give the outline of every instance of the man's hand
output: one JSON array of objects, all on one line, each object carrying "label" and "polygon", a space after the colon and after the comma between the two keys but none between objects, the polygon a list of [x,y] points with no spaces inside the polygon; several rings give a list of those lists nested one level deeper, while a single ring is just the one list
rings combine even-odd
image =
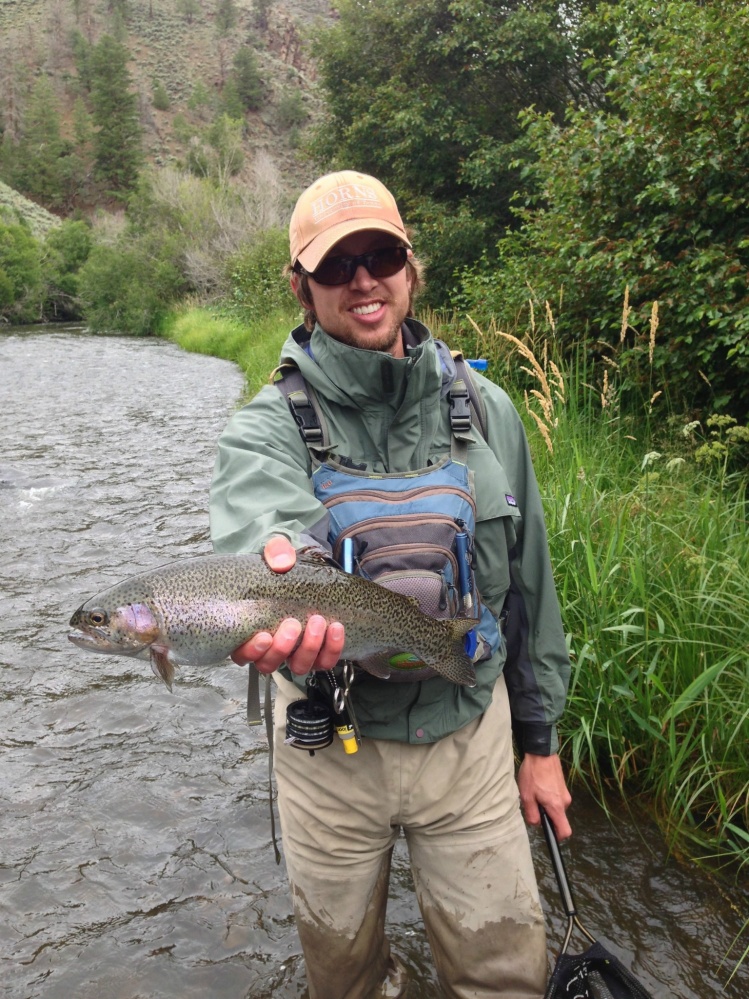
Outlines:
[{"label": "man's hand", "polygon": [[[345,639],[343,625],[339,622],[327,623],[325,618],[320,615],[313,615],[303,630],[301,622],[294,618],[287,618],[282,621],[274,634],[259,632],[234,651],[231,657],[238,665],[245,665],[250,662],[254,663],[259,672],[266,674],[274,672],[286,660],[292,672],[299,675],[305,675],[313,669],[332,669],[341,657]],[[287,539],[281,536],[275,536],[268,541],[262,554],[266,562],[275,572],[283,573],[292,569],[296,561],[296,551]]]},{"label": "man's hand", "polygon": [[532,825],[540,825],[539,805],[544,807],[553,825],[559,840],[563,840],[571,836],[572,831],[565,812],[571,803],[571,796],[566,786],[559,755],[544,756],[525,754],[518,772],[518,784],[522,808],[526,822]]}]

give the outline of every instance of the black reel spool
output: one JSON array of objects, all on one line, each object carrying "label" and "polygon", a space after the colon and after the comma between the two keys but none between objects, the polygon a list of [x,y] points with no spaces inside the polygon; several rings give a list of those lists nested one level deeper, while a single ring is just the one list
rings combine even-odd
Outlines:
[{"label": "black reel spool", "polygon": [[316,750],[325,748],[333,743],[334,729],[332,713],[326,705],[309,699],[300,699],[289,704],[286,713],[286,742],[295,748],[309,751],[312,755]]}]

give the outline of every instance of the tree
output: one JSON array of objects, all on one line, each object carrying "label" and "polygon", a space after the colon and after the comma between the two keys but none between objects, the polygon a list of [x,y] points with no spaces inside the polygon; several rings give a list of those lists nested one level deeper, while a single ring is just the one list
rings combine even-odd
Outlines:
[{"label": "tree", "polygon": [[267,31],[269,26],[269,16],[272,5],[272,0],[253,0],[252,9],[254,27],[260,32],[263,33]]},{"label": "tree", "polygon": [[568,103],[588,103],[601,100],[601,86],[589,83],[581,68],[583,56],[575,41],[584,28],[586,11],[596,3],[543,0],[498,3],[491,0],[413,0],[340,0],[338,23],[319,39],[321,83],[327,99],[327,117],[310,142],[310,151],[331,167],[354,166],[378,176],[392,188],[407,219],[415,225],[428,258],[432,302],[449,293],[455,268],[480,256],[515,219],[510,210],[511,197],[522,183],[520,170],[524,154],[518,113],[532,104],[561,124]]},{"label": "tree", "polygon": [[255,54],[248,46],[242,46],[235,55],[233,61],[233,71],[231,77],[235,87],[237,95],[245,111],[255,111],[260,108],[263,96],[263,90],[262,79],[259,71]]},{"label": "tree", "polygon": [[110,36],[104,35],[92,52],[92,93],[93,119],[97,129],[94,135],[95,176],[102,181],[114,192],[121,194],[134,188],[142,160],[141,133],[137,110],[137,97],[130,89],[132,81],[127,66],[129,55],[126,48]]},{"label": "tree", "polygon": [[0,316],[15,322],[31,322],[39,319],[42,281],[40,247],[26,228],[19,224],[4,224],[0,221]]},{"label": "tree", "polygon": [[[612,110],[578,109],[569,113],[563,127],[546,115],[528,114],[528,136],[537,157],[531,169],[541,198],[526,198],[518,212],[523,228],[499,242],[498,255],[488,254],[485,265],[465,277],[466,305],[506,319],[521,307],[531,285],[541,305],[564,289],[564,304],[556,335],[569,341],[590,330],[590,338],[618,346],[622,335],[622,305],[627,292],[630,328],[646,328],[654,300],[659,304],[659,327],[653,355],[657,385],[688,406],[730,407],[738,416],[749,412],[749,194],[749,125],[745,114],[749,89],[749,12],[740,2],[671,3],[653,5],[646,0],[630,0],[602,11],[606,22],[616,24],[617,49],[598,66],[606,74]],[[624,330],[624,346],[632,344],[630,329]],[[628,368],[630,381],[638,379],[633,363]],[[624,361],[634,362],[635,354],[624,354]]]},{"label": "tree", "polygon": [[93,46],[77,28],[71,34],[71,45],[74,61],[78,75],[79,88],[85,93],[90,93],[93,82],[93,70],[92,66],[93,52]]},{"label": "tree", "polygon": [[23,193],[49,207],[59,207],[64,201],[72,181],[70,156],[72,145],[62,138],[60,130],[60,115],[57,101],[49,77],[41,76],[36,81],[23,117],[22,134],[15,157],[16,161],[15,182]]},{"label": "tree", "polygon": [[200,5],[198,0],[177,0],[177,8],[188,24],[192,24],[195,17],[200,11]]},{"label": "tree", "polygon": [[215,25],[217,34],[221,37],[225,37],[236,25],[238,18],[238,12],[235,4],[235,0],[218,0],[215,12]]}]

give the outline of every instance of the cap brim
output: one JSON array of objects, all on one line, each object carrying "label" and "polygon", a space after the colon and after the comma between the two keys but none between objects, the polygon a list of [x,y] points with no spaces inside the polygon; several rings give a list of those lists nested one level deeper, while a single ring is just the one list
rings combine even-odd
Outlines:
[{"label": "cap brim", "polygon": [[313,272],[336,244],[350,234],[362,231],[377,231],[391,234],[411,249],[411,244],[403,229],[395,225],[379,219],[363,219],[347,220],[327,229],[314,239],[298,254],[296,259],[293,263],[299,262],[307,272]]}]

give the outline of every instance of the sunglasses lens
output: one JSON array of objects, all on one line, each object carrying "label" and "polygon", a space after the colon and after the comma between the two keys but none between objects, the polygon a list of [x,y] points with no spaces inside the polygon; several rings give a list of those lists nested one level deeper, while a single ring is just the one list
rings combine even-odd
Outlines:
[{"label": "sunglasses lens", "polygon": [[407,252],[404,246],[395,246],[381,249],[365,256],[370,259],[364,261],[364,265],[373,277],[386,277],[391,276],[400,271],[405,265],[407,258]]},{"label": "sunglasses lens", "polygon": [[402,245],[382,248],[356,256],[335,256],[326,258],[311,275],[316,282],[323,285],[334,286],[350,282],[359,266],[363,265],[372,276],[378,278],[388,277],[397,273],[406,265],[407,251]]},{"label": "sunglasses lens", "polygon": [[352,257],[327,257],[310,276],[318,283],[327,286],[333,286],[348,283],[355,272],[351,265]]}]

